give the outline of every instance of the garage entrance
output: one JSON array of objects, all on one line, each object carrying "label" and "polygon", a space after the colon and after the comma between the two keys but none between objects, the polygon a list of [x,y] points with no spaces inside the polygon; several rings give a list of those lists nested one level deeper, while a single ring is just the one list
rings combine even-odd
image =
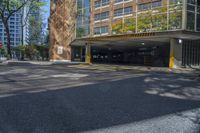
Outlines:
[{"label": "garage entrance", "polygon": [[167,46],[157,46],[147,47],[129,48],[121,49],[109,48],[93,47],[92,50],[92,62],[101,63],[123,64],[139,65],[150,66],[157,66],[168,67],[169,65],[169,45],[165,45]]},{"label": "garage entrance", "polygon": [[[94,63],[118,64],[128,64],[133,65],[150,66],[163,67],[167,67],[169,66],[170,48],[170,43],[168,42],[139,41],[137,42],[121,42],[102,45],[94,44],[91,47],[91,61]],[[74,46],[76,47],[72,47],[73,55],[73,61],[85,61],[85,46]]]}]

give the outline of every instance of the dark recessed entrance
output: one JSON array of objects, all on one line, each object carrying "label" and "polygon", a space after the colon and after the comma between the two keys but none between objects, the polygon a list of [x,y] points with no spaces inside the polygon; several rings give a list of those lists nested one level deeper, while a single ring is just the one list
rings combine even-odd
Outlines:
[{"label": "dark recessed entrance", "polygon": [[[119,45],[121,46],[112,45],[96,46],[92,46],[92,57],[91,59],[93,63],[98,63],[117,64],[127,64],[134,65],[151,66],[164,67],[168,67],[169,65],[169,61],[170,45],[171,44],[167,43],[158,44],[160,43],[152,44],[139,43],[141,44],[137,45]],[[73,61],[84,61],[85,57],[85,48],[82,46],[73,47]]]}]

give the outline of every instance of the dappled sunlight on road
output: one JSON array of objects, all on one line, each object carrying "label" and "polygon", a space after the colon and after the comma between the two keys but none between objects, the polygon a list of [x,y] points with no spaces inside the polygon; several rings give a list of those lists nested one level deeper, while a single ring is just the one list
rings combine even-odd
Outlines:
[{"label": "dappled sunlight on road", "polygon": [[169,97],[173,98],[182,99],[195,100],[200,101],[200,81],[199,79],[195,80],[191,80],[190,77],[185,76],[169,75],[171,76],[167,75],[165,77],[157,75],[149,77],[147,76],[144,80],[148,87],[145,89],[145,93],[153,95],[158,95],[164,97]]},{"label": "dappled sunlight on road", "polygon": [[[123,71],[122,69],[114,71],[110,70],[112,66],[104,69],[95,67],[95,71],[88,69],[75,68],[64,66],[36,66],[30,66],[6,67],[3,72],[8,72],[15,69],[25,69],[24,73],[17,74],[13,73],[0,75],[0,130],[7,131],[24,133],[45,132],[51,133],[72,132],[90,132],[107,131],[112,133],[127,131],[134,132],[152,131],[147,133],[153,133],[156,131],[161,131],[161,127],[172,132],[175,127],[181,131],[199,131],[199,112],[194,110],[198,110],[200,107],[199,93],[200,83],[197,79],[192,78],[185,74],[178,74],[160,71],[141,71],[132,69]],[[185,113],[185,111],[191,112],[193,113]]]}]

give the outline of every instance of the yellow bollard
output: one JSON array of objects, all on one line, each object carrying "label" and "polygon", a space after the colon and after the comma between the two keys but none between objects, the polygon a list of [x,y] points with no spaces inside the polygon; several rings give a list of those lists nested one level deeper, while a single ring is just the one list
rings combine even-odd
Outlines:
[{"label": "yellow bollard", "polygon": [[91,64],[91,45],[87,44],[86,43],[86,47],[85,60],[86,65],[87,64]]}]

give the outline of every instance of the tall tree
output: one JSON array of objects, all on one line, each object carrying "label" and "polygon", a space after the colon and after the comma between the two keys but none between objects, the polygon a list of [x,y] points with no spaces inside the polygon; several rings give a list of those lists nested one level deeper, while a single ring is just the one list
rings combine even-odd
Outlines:
[{"label": "tall tree", "polygon": [[29,33],[29,35],[27,37],[26,42],[29,44],[39,45],[42,41],[43,24],[43,21],[41,16],[36,16],[38,17],[32,16],[29,18],[29,30],[30,28]]},{"label": "tall tree", "polygon": [[24,37],[24,27],[29,26],[30,21],[34,16],[34,12],[38,12],[38,13],[42,12],[41,7],[42,7],[46,4],[45,1],[46,0],[31,0],[33,1],[29,1],[29,4],[28,2],[26,7],[24,7],[23,12],[19,15],[21,15],[20,18],[21,16],[20,22],[21,20],[20,24],[21,22],[21,32],[22,30],[21,37],[21,44],[24,45],[24,39],[23,41]]},{"label": "tall tree", "polygon": [[10,33],[9,20],[11,16],[20,11],[26,6],[32,2],[36,2],[36,3],[40,0],[0,0],[0,19],[2,20],[5,30],[7,38],[7,51],[10,56],[11,57],[12,57],[11,54],[11,45],[10,47],[11,42]]}]

